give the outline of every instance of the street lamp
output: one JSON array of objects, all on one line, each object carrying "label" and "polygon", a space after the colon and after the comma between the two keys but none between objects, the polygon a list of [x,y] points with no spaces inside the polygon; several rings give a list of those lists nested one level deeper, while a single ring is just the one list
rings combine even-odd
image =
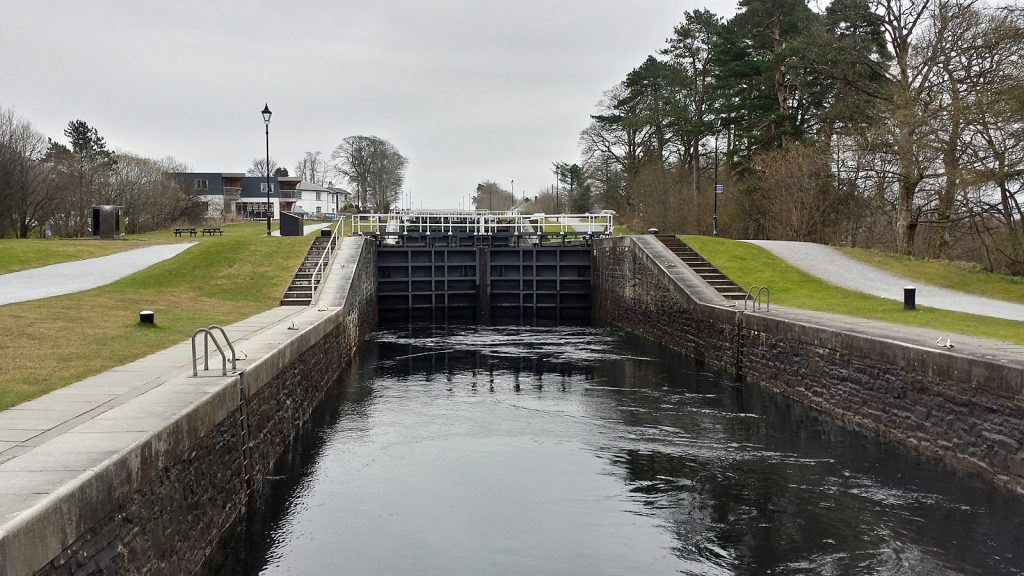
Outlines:
[{"label": "street lamp", "polygon": [[272,214],[270,174],[269,139],[269,124],[272,114],[266,102],[262,113],[266,128],[266,179],[267,201],[267,236],[271,236],[271,222]]},{"label": "street lamp", "polygon": [[718,231],[717,200],[719,192],[719,174],[718,176],[719,162],[718,149],[719,131],[721,123],[721,116],[715,115],[713,122],[715,133],[715,158],[714,181],[714,203],[712,236],[718,236]]}]

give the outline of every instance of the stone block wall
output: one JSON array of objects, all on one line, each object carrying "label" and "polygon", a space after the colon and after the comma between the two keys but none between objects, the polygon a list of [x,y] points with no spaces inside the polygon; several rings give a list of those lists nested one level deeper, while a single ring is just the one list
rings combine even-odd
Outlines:
[{"label": "stone block wall", "polygon": [[701,303],[701,296],[711,297],[710,288],[695,283],[688,269],[681,269],[675,256],[652,236],[622,237],[598,241],[595,245],[593,275],[594,318],[599,322],[616,325],[687,354],[721,369],[735,370],[738,347],[735,311],[726,307]]},{"label": "stone block wall", "polygon": [[744,338],[743,368],[747,381],[761,384],[839,418],[851,427],[908,445],[925,454],[985,477],[1001,485],[1024,491],[1024,400],[1020,368],[941,350],[930,350],[817,326],[813,327],[764,316],[745,315],[743,320]]},{"label": "stone block wall", "polygon": [[594,290],[595,318],[642,335],[740,376],[748,383],[762,385],[836,417],[855,428],[904,444],[961,469],[972,471],[1000,485],[1024,491],[1024,363],[1006,364],[986,358],[924,348],[826,325],[814,325],[764,313],[744,312],[741,307],[728,308],[686,269],[653,236],[633,236],[595,242]]}]

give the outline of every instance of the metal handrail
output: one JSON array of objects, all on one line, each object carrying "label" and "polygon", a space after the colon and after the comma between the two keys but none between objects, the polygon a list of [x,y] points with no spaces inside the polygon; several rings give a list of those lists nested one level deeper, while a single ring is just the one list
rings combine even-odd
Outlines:
[{"label": "metal handrail", "polygon": [[322,279],[325,262],[329,263],[336,245],[339,227],[343,224],[344,218],[336,224],[327,245],[327,248],[320,258],[310,278],[310,302],[312,303],[319,285],[318,276]]},{"label": "metal handrail", "polygon": [[433,229],[446,234],[463,233],[478,235],[487,235],[501,231],[521,235],[533,235],[537,234],[591,236],[611,236],[614,232],[614,214],[523,214],[508,212],[470,211],[425,211],[382,214],[359,214],[352,217],[353,233],[363,233],[367,227],[371,230],[370,234],[402,235],[427,232]]},{"label": "metal handrail", "polygon": [[766,295],[765,306],[766,311],[770,311],[770,289],[766,286],[752,285],[750,289],[747,292],[744,299],[744,310],[747,310],[747,304],[748,300],[751,301],[751,310],[755,311],[760,309],[762,293]]},{"label": "metal handrail", "polygon": [[224,337],[224,341],[231,352],[231,370],[237,370],[238,355],[234,353],[234,346],[222,327],[212,324],[205,328],[197,328],[191,339],[191,344],[193,344],[193,376],[199,376],[199,367],[196,354],[196,337],[203,333],[203,370],[210,370],[210,340],[213,340],[213,345],[217,346],[217,352],[220,353],[220,376],[227,376],[227,357],[224,353],[224,348],[220,347],[220,343],[213,331],[218,329]]}]

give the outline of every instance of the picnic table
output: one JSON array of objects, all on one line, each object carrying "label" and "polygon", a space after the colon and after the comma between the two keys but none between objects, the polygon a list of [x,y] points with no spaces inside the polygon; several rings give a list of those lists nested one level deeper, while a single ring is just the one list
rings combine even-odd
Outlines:
[{"label": "picnic table", "polygon": [[182,236],[182,233],[187,232],[189,233],[189,236],[197,236],[197,228],[174,228],[174,236],[178,237]]},{"label": "picnic table", "polygon": [[202,231],[202,235],[206,236],[207,235],[211,236],[216,234],[223,235],[223,230],[217,226],[213,228],[204,228]]}]

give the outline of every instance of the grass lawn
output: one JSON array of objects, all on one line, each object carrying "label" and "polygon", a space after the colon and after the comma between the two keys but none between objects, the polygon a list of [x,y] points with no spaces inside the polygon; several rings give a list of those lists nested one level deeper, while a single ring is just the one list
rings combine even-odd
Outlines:
[{"label": "grass lawn", "polygon": [[[9,336],[0,340],[0,410],[106,370],[188,339],[198,326],[232,323],[276,306],[310,243],[311,237],[265,237],[265,223],[224,225],[224,236],[190,238],[199,244],[174,257],[114,283],[82,293],[0,306],[0,330]],[[156,327],[138,325],[138,312],[147,308],[156,311]],[[169,230],[154,235],[174,238]]]},{"label": "grass lawn", "polygon": [[703,256],[742,287],[747,288],[754,284],[770,287],[772,304],[776,304],[934,329],[940,334],[959,333],[996,339],[1024,345],[1024,327],[1021,322],[922,307],[914,311],[903,310],[901,301],[884,299],[831,285],[786,263],[759,246],[727,239],[688,235],[681,237]]},{"label": "grass lawn", "polygon": [[981,296],[1024,304],[1024,278],[985,272],[979,265],[971,263],[916,259],[908,256],[892,254],[857,248],[838,248],[846,255],[876,267],[906,278],[953,290],[957,290]]}]

